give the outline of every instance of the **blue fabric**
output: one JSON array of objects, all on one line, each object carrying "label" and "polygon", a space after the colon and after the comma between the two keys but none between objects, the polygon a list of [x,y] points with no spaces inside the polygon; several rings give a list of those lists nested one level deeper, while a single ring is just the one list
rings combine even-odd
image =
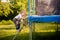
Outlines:
[{"label": "blue fabric", "polygon": [[33,15],[28,17],[29,21],[36,22],[60,22],[60,15],[47,15],[43,16]]}]

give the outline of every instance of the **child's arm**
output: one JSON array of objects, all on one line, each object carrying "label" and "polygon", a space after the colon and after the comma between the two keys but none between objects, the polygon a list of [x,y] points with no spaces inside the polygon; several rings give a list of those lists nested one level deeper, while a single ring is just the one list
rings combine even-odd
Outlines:
[{"label": "child's arm", "polygon": [[29,17],[27,16],[22,19],[24,20],[28,18]]}]

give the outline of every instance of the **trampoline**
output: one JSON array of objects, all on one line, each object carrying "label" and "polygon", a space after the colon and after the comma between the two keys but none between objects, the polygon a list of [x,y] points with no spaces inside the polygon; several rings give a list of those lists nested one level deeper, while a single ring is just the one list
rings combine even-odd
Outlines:
[{"label": "trampoline", "polygon": [[[34,15],[30,15],[30,0],[28,0],[28,24],[30,28],[30,40],[32,40],[32,25],[31,27],[32,22],[34,22],[38,23],[39,21],[39,23],[44,22],[46,23],[51,22],[55,22],[57,26],[57,30],[58,28],[58,24],[60,21],[60,15],[45,15],[41,16],[40,14],[40,17],[38,13],[38,15]],[[34,7],[34,3],[35,1],[33,0],[32,1],[32,6],[33,4],[32,8],[33,7],[32,11],[33,9],[33,14],[34,14],[34,9],[35,11]],[[56,6],[55,8],[57,9],[57,5]],[[44,10],[41,11],[44,13]],[[57,0],[56,3],[57,4]],[[58,14],[57,12],[56,14]],[[36,4],[36,6],[37,6],[37,5]],[[36,1],[37,2],[37,0]]]},{"label": "trampoline", "polygon": [[43,16],[34,15],[30,16],[28,18],[30,22],[60,22],[60,15],[47,15]]}]

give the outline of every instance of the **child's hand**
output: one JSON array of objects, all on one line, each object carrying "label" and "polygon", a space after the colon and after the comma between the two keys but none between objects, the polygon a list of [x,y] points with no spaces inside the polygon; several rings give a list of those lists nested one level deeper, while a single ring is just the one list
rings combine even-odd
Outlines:
[{"label": "child's hand", "polygon": [[21,19],[21,22],[23,22],[23,19]]}]

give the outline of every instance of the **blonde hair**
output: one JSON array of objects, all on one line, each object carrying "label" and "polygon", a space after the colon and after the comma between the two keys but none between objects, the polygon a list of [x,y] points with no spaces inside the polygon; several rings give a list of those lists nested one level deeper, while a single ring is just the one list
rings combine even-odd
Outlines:
[{"label": "blonde hair", "polygon": [[20,13],[25,13],[25,10],[21,10]]}]

